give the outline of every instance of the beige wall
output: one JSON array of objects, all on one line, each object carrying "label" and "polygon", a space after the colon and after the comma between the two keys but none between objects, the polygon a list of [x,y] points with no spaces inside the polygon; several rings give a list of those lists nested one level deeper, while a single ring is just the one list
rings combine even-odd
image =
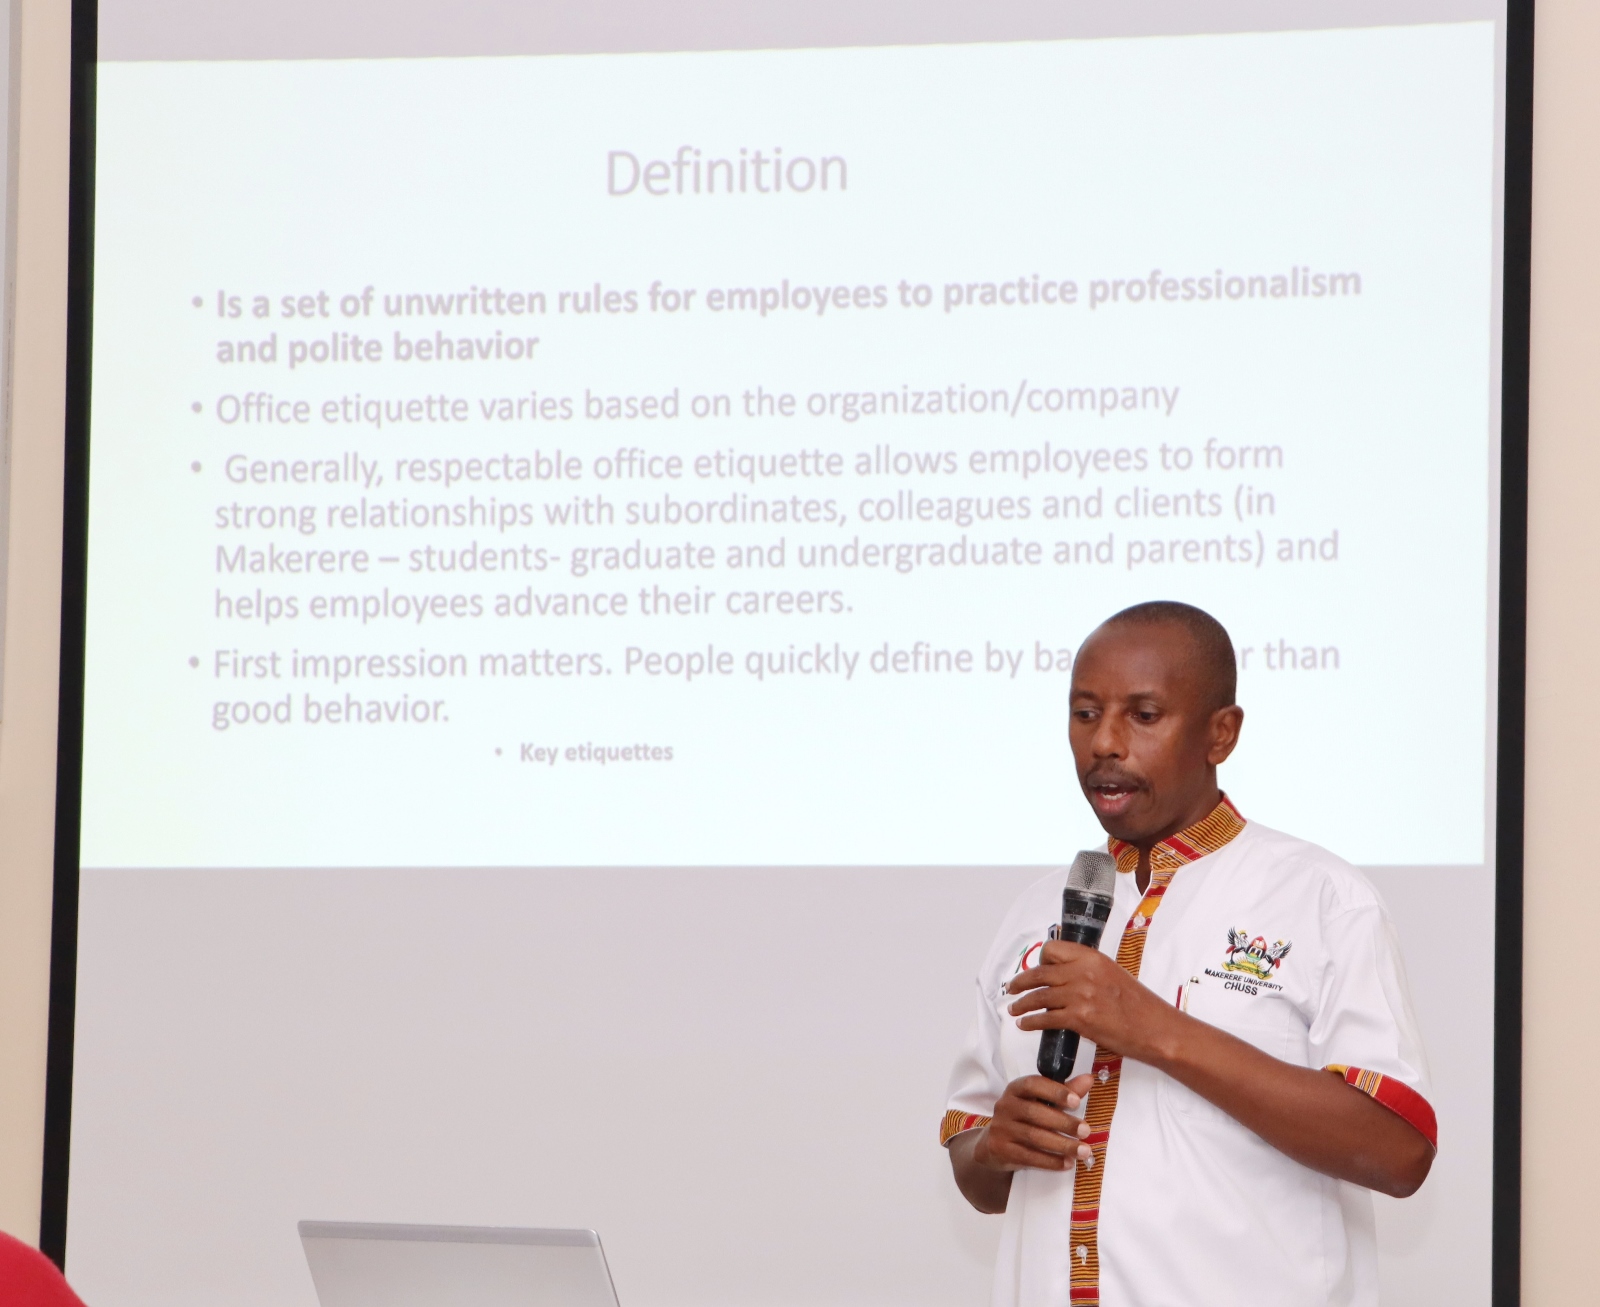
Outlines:
[{"label": "beige wall", "polygon": [[1600,1077],[1600,1007],[1586,1001],[1588,941],[1573,927],[1585,899],[1588,831],[1600,785],[1600,698],[1592,689],[1600,643],[1600,520],[1595,507],[1600,480],[1600,444],[1594,384],[1600,365],[1600,5],[1593,0],[1539,0],[1536,53],[1531,436],[1525,1031],[1524,1299],[1529,1305],[1594,1303],[1593,1228],[1600,1211],[1600,1128],[1590,1091]]},{"label": "beige wall", "polygon": [[65,325],[69,7],[65,0],[22,0],[16,314],[8,581],[3,698],[0,702],[0,1227],[30,1240],[37,1238],[43,1111],[53,825],[61,522]]},{"label": "beige wall", "polygon": [[[1567,907],[1586,907],[1587,823],[1600,781],[1600,701],[1587,682],[1600,641],[1600,525],[1594,504],[1600,481],[1600,435],[1591,416],[1591,380],[1600,369],[1600,5],[1591,0],[1540,0],[1537,58],[1529,675],[1528,938],[1526,1044],[1525,1301],[1542,1307],[1593,1302],[1589,1229],[1600,1212],[1600,1121],[1589,1105],[1600,1074],[1600,1009],[1588,1001],[1587,943],[1566,926]],[[64,333],[68,11],[66,0],[23,0],[16,366],[5,679],[0,737],[0,1227],[31,1239],[37,1232],[47,981],[58,606]]]}]

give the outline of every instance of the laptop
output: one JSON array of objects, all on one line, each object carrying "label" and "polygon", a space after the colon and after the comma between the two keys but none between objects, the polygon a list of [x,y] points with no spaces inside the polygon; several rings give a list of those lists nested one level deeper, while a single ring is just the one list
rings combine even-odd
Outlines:
[{"label": "laptop", "polygon": [[619,1307],[598,1234],[587,1229],[538,1229],[303,1221],[297,1224],[320,1307]]}]

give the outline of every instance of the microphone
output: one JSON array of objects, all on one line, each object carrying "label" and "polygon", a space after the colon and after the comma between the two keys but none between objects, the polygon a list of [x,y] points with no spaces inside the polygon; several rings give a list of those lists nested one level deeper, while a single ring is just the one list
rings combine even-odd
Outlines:
[{"label": "microphone", "polygon": [[[1116,863],[1109,853],[1099,850],[1085,850],[1078,853],[1068,872],[1063,898],[1061,924],[1050,929],[1050,937],[1097,949],[1110,914],[1115,890]],[[1059,1083],[1070,1079],[1080,1040],[1079,1033],[1070,1030],[1046,1029],[1041,1035],[1037,1064],[1039,1074]]]}]

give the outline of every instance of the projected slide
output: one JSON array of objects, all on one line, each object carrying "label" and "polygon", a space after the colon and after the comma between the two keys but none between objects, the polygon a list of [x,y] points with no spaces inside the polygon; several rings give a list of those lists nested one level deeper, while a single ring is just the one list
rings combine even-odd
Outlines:
[{"label": "projected slide", "polygon": [[[1181,597],[1217,612],[1238,643],[1252,746],[1231,774],[1256,815],[1371,864],[1482,862],[1492,475],[1493,28],[1486,23],[1383,30],[942,47],[346,62],[111,64],[100,69],[84,853],[85,866],[991,865],[1059,862],[1081,840],[1065,727],[1072,651],[1099,619],[1139,599]],[[1402,721],[1430,756],[1402,787],[1373,787],[1373,736]]]}]

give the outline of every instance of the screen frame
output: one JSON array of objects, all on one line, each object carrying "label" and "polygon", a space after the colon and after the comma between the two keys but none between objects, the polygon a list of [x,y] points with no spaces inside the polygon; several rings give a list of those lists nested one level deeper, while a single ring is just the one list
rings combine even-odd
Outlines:
[{"label": "screen frame", "polygon": [[[1524,782],[1534,38],[1534,0],[1507,0],[1505,33],[1501,299],[1499,526],[1496,718],[1494,1033],[1491,1303],[1496,1307],[1513,1307],[1521,1301],[1521,1059],[1522,1031]],[[72,0],[64,484],[56,795],[45,1109],[40,1207],[40,1247],[57,1265],[65,1266],[75,1031],[86,638],[98,15],[98,0]]]}]

